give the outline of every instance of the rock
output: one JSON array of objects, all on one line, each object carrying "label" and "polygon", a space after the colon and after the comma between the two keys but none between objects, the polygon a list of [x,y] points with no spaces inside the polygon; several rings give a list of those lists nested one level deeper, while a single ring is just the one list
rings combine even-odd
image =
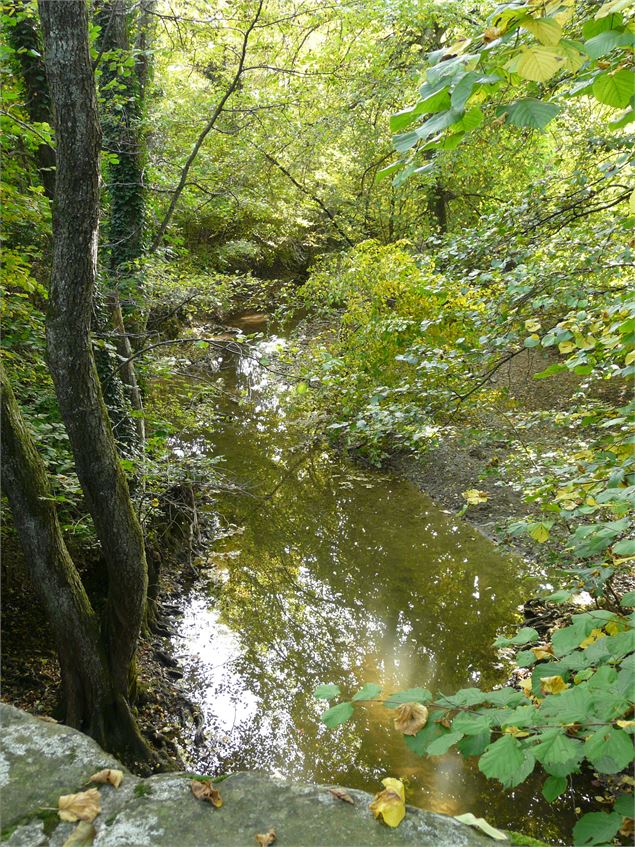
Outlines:
[{"label": "rock", "polygon": [[348,788],[355,805],[342,802],[329,792],[328,787],[279,779],[260,772],[236,772],[218,784],[225,805],[218,810],[192,796],[189,777],[183,774],[161,774],[143,780],[131,774],[86,735],[62,725],[44,721],[5,704],[0,704],[2,735],[0,759],[0,805],[3,844],[12,847],[61,847],[77,825],[59,821],[56,811],[58,795],[86,790],[88,777],[103,767],[115,767],[124,771],[124,780],[119,789],[100,784],[102,813],[93,821],[97,832],[93,847],[242,847],[256,843],[255,835],[275,828],[279,847],[372,847],[376,845],[414,845],[422,847],[484,847],[492,841],[449,817],[409,807],[406,817],[398,829],[391,830],[373,818],[367,807],[372,795]]}]

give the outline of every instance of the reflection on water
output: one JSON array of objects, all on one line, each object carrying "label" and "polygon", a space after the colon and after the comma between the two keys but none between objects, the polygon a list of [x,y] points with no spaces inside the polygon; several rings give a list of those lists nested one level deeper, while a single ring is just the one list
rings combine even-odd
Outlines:
[{"label": "reflection on water", "polygon": [[[390,713],[374,702],[359,707],[352,722],[332,732],[318,722],[323,707],[310,694],[319,682],[336,682],[349,695],[365,682],[379,682],[387,692],[420,685],[442,693],[473,685],[494,685],[504,681],[507,673],[491,644],[499,627],[513,620],[530,588],[522,573],[522,562],[503,556],[485,539],[440,509],[408,483],[351,465],[336,456],[306,447],[301,433],[285,425],[285,387],[253,358],[254,354],[270,355],[283,340],[273,337],[252,346],[250,356],[217,362],[213,380],[224,374],[224,391],[248,397],[239,407],[224,394],[219,398],[220,423],[211,430],[185,434],[174,448],[224,454],[228,472],[255,496],[220,495],[214,509],[226,531],[207,554],[216,574],[210,593],[197,588],[184,602],[184,614],[174,646],[184,668],[186,693],[202,707],[207,743],[188,751],[196,767],[217,773],[252,767],[321,782],[345,784],[374,791],[386,774],[407,779],[409,803],[451,815],[471,811],[499,825],[523,830],[556,841],[569,829],[572,811],[543,802],[537,779],[508,795],[482,776],[475,765],[454,754],[426,760],[412,754],[391,726]],[[167,390],[179,391],[176,379]]]}]

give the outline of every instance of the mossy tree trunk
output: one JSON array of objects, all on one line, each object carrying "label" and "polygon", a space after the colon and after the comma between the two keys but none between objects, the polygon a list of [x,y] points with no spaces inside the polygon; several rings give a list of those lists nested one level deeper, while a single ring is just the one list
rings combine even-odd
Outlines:
[{"label": "mossy tree trunk", "polygon": [[101,623],[101,634],[111,684],[116,697],[127,704],[133,684],[134,660],[146,605],[147,573],[143,536],[130,499],[127,481],[120,464],[113,432],[103,399],[92,350],[90,328],[96,272],[99,207],[99,159],[101,135],[98,115],[94,77],[89,54],[87,6],[84,0],[38,0],[44,35],[46,68],[53,109],[57,148],[57,174],[53,212],[53,253],[47,324],[48,360],[62,417],[70,440],[77,473],[100,542],[108,573],[108,597]]}]

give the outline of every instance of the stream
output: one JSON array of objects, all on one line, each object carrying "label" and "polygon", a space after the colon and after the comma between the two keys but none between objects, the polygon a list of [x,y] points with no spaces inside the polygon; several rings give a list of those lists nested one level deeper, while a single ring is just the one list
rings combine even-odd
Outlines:
[{"label": "stream", "polygon": [[[505,682],[509,668],[491,644],[501,628],[521,619],[518,612],[534,585],[522,560],[510,557],[406,481],[352,463],[333,453],[309,446],[307,435],[289,422],[288,385],[253,356],[270,355],[287,341],[252,314],[235,322],[245,333],[262,332],[245,345],[250,355],[220,354],[210,367],[209,381],[223,380],[217,403],[218,420],[173,440],[178,454],[201,451],[224,457],[223,470],[248,493],[219,493],[209,517],[217,524],[216,540],[205,554],[211,578],[199,580],[182,600],[172,650],[184,673],[182,692],[201,709],[205,741],[185,751],[194,770],[215,774],[253,768],[308,781],[346,785],[375,792],[386,775],[405,779],[409,804],[455,816],[470,811],[497,826],[514,829],[556,843],[565,843],[576,816],[565,801],[550,805],[539,795],[542,778],[536,775],[510,793],[482,775],[475,762],[452,752],[432,760],[412,754],[392,726],[394,714],[376,703],[360,704],[351,722],[331,731],[318,721],[327,704],[311,697],[316,684],[333,682],[349,697],[365,682],[378,682],[387,693],[419,685],[444,694],[469,686],[490,686]],[[163,380],[161,389],[177,397],[188,385],[177,376]]]}]

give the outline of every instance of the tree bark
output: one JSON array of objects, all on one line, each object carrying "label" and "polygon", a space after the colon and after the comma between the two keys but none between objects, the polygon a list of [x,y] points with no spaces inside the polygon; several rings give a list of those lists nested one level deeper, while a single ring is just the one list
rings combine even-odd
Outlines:
[{"label": "tree bark", "polygon": [[91,345],[90,326],[96,271],[99,201],[99,164],[100,134],[94,78],[89,55],[87,10],[85,0],[38,0],[45,38],[45,62],[54,114],[57,143],[57,175],[53,213],[53,254],[47,323],[48,359],[59,405],[72,448],[77,474],[100,541],[108,572],[108,598],[102,621],[102,634],[114,693],[126,703],[133,682],[132,669],[146,603],[147,573],[142,532],[131,503],[127,482],[119,461],[116,445],[99,383]]},{"label": "tree bark", "polygon": [[0,367],[0,418],[2,433],[2,488],[9,502],[31,580],[40,598],[52,630],[60,662],[66,723],[90,734],[106,748],[125,756],[131,752],[136,755],[138,746],[143,744],[125,698],[118,697],[113,688],[108,669],[108,663],[100,639],[99,622],[62,537],[45,465],[23,420],[4,370]]}]

